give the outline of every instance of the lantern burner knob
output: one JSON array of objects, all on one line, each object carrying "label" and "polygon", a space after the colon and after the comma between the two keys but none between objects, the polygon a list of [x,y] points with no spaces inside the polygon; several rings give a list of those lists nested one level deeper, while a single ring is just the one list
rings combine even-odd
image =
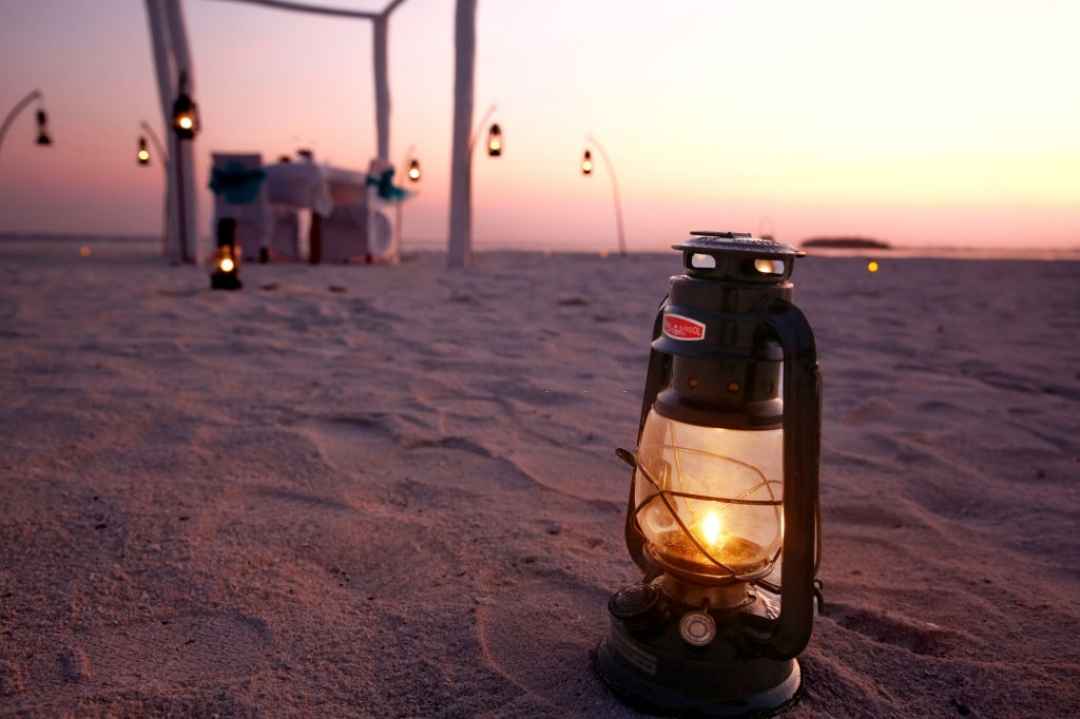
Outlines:
[{"label": "lantern burner knob", "polygon": [[624,621],[637,619],[649,614],[656,605],[660,597],[660,591],[652,585],[639,583],[625,587],[613,594],[609,601],[609,610],[614,617]]},{"label": "lantern burner knob", "polygon": [[716,636],[716,622],[708,613],[701,611],[687,612],[680,620],[679,627],[680,634],[684,641],[693,646],[704,647],[711,643]]}]

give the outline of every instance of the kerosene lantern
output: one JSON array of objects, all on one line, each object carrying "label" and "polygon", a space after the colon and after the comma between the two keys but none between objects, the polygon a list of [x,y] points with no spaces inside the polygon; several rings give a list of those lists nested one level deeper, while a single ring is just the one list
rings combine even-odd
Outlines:
[{"label": "kerosene lantern", "polygon": [[186,140],[192,140],[201,129],[201,124],[197,105],[188,93],[186,74],[181,73],[179,81],[179,92],[173,104],[173,129],[179,139]]},{"label": "kerosene lantern", "polygon": [[593,163],[591,151],[587,149],[584,152],[581,163],[581,168],[582,174],[587,176],[592,174],[593,168]]},{"label": "kerosene lantern", "polygon": [[610,627],[596,654],[596,668],[603,681],[625,702],[655,712],[730,717],[767,715],[795,702],[802,682],[797,657],[809,641],[820,584],[815,577],[820,554],[819,471],[821,386],[813,334],[802,312],[791,302],[793,261],[804,254],[785,244],[730,232],[693,232],[690,239],[673,247],[682,252],[685,273],[673,277],[655,322],[635,453],[617,451],[633,467],[625,530],[628,552],[644,574],[643,581],[617,591],[609,600]]},{"label": "kerosene lantern", "polygon": [[223,218],[218,220],[217,227],[216,249],[213,261],[211,276],[211,289],[238,290],[243,287],[238,274],[240,254],[236,245],[236,220],[232,218]]},{"label": "kerosene lantern", "polygon": [[146,139],[144,136],[139,136],[138,141],[138,147],[136,157],[138,165],[143,166],[149,165],[151,157],[148,147]]},{"label": "kerosene lantern", "polygon": [[419,161],[414,158],[410,160],[407,175],[408,179],[412,182],[415,183],[420,181],[422,175]]},{"label": "kerosene lantern", "polygon": [[487,144],[488,156],[495,157],[501,156],[504,144],[502,132],[498,123],[493,123],[490,128],[487,140]]},{"label": "kerosene lantern", "polygon": [[48,117],[45,109],[39,109],[36,113],[36,121],[38,133],[36,140],[36,144],[40,146],[52,146],[51,136],[48,130]]}]

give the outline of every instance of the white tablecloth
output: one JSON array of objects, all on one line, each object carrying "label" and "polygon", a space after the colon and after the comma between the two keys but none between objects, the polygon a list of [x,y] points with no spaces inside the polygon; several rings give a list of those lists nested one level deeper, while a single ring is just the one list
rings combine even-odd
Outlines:
[{"label": "white tablecloth", "polygon": [[267,184],[270,204],[290,206],[300,209],[309,209],[323,217],[329,217],[335,205],[364,203],[366,191],[366,174],[342,168],[305,162],[267,164],[264,169],[267,175]]}]

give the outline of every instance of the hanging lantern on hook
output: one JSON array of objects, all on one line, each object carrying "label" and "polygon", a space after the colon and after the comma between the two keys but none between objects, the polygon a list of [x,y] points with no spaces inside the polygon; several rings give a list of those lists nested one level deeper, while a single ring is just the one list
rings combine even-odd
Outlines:
[{"label": "hanging lantern on hook", "polygon": [[410,160],[407,175],[409,180],[415,183],[420,181],[422,175],[419,161],[414,158]]},{"label": "hanging lantern on hook", "polygon": [[51,136],[48,130],[48,117],[45,109],[39,109],[36,114],[37,132],[36,144],[40,146],[52,146]]},{"label": "hanging lantern on hook", "polygon": [[179,139],[184,140],[193,140],[201,128],[201,124],[197,105],[188,93],[188,86],[186,73],[181,73],[179,81],[179,92],[173,104],[172,121],[173,129]]},{"label": "hanging lantern on hook", "polygon": [[150,151],[149,151],[146,139],[144,136],[139,136],[138,141],[138,147],[136,156],[138,165],[143,166],[149,165],[151,157]]},{"label": "hanging lantern on hook", "polygon": [[592,174],[594,168],[591,151],[587,149],[584,152],[581,163],[581,170],[582,174],[587,176]]},{"label": "hanging lantern on hook", "polygon": [[493,123],[490,128],[488,135],[487,144],[488,156],[495,157],[501,156],[504,144],[502,132],[498,123]]}]

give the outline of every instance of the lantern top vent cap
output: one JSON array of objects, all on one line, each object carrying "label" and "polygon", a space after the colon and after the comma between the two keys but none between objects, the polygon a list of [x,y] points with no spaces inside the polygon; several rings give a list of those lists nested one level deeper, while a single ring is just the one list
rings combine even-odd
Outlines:
[{"label": "lantern top vent cap", "polygon": [[755,237],[748,233],[743,233],[724,231],[713,231],[691,230],[689,239],[671,247],[684,252],[700,252],[705,254],[726,253],[744,253],[763,257],[803,257],[805,253],[789,245],[765,237]]}]

